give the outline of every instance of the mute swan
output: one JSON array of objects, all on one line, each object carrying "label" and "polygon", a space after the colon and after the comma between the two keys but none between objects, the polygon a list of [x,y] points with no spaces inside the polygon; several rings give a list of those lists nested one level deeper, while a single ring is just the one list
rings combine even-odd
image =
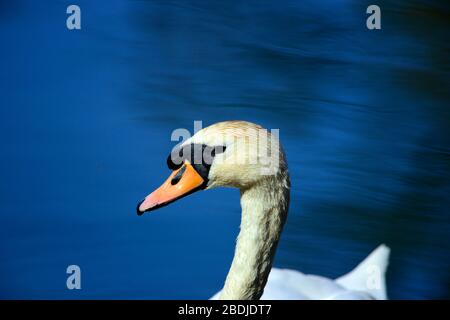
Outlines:
[{"label": "mute swan", "polygon": [[351,272],[335,280],[313,275],[306,275],[297,271],[272,268],[272,264],[279,239],[288,213],[290,190],[290,181],[284,153],[276,136],[258,125],[243,121],[226,121],[212,125],[201,130],[174,149],[167,159],[167,165],[174,171],[165,182],[137,205],[137,215],[157,209],[196,191],[222,186],[240,188],[242,213],[240,230],[231,267],[222,290],[215,294],[212,299],[240,300],[251,299],[386,299],[385,276],[389,255],[389,248],[381,245]]}]

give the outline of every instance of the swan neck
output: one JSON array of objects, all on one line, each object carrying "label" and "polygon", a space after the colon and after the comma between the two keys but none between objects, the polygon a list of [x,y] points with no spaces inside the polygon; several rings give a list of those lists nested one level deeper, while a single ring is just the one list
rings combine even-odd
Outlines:
[{"label": "swan neck", "polygon": [[240,229],[236,245],[234,258],[223,289],[220,298],[228,300],[256,300],[262,296],[272,265],[275,253],[287,214],[289,202],[289,184],[287,180],[281,182],[273,178],[268,180],[265,184],[261,184],[246,190],[241,190],[241,199],[242,215]]}]

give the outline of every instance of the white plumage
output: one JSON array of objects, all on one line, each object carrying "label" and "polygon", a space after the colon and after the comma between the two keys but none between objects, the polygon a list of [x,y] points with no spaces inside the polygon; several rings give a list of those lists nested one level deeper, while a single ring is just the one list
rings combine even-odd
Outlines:
[{"label": "white plumage", "polygon": [[[384,245],[380,245],[363,261],[353,270],[347,274],[335,280],[320,276],[314,275],[308,275],[295,270],[272,268],[261,299],[264,300],[373,300],[371,299],[383,300],[387,299],[385,281],[385,272],[388,264],[390,249]],[[214,300],[219,299],[220,291],[210,299]]]}]

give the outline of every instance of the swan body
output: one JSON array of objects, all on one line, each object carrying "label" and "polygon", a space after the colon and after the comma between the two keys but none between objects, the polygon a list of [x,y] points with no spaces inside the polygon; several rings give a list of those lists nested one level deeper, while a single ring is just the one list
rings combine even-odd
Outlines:
[{"label": "swan body", "polygon": [[[374,300],[383,300],[387,299],[385,280],[385,274],[388,264],[390,249],[384,245],[380,245],[362,262],[353,270],[347,274],[336,279],[331,279],[321,276],[305,274],[295,270],[275,268],[272,268],[261,299],[264,300]],[[210,299],[215,301],[220,297],[221,290]],[[379,277],[375,282],[371,283],[372,277]]]},{"label": "swan body", "polygon": [[[204,128],[175,148],[169,156],[167,161],[169,168],[173,170],[167,181],[138,204],[137,211],[139,215],[159,208],[199,190],[205,190],[217,187],[232,187],[240,189],[240,200],[242,211],[240,228],[233,260],[222,290],[212,298],[229,300],[282,299],[386,299],[384,276],[390,249],[382,245],[377,249],[352,272],[334,281],[320,276],[306,275],[297,271],[272,268],[275,252],[287,217],[290,197],[290,182],[286,158],[277,136],[258,125],[244,121],[225,121]],[[370,285],[367,271],[368,266],[376,272],[375,286]]]}]

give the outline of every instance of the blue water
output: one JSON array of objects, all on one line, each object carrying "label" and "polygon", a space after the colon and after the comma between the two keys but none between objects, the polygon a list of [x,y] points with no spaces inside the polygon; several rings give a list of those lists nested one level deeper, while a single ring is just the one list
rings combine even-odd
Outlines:
[{"label": "blue water", "polygon": [[[231,261],[240,218],[238,190],[220,189],[197,193],[152,214],[137,217],[135,204],[169,175],[165,160],[174,144],[169,137],[175,128],[193,129],[193,120],[202,120],[205,126],[221,120],[245,119],[279,131],[287,155],[292,181],[292,200],[290,214],[276,257],[275,265],[336,278],[351,269],[381,242],[392,247],[392,258],[387,277],[389,297],[396,299],[423,299],[450,298],[450,130],[448,42],[449,10],[431,1],[378,1],[382,11],[382,30],[368,31],[365,26],[367,1],[81,1],[76,1],[82,12],[82,30],[69,32],[65,27],[67,1],[29,1],[1,1],[0,6],[0,298],[162,298],[206,299],[221,288]],[[66,267],[73,263],[82,269],[82,290],[66,289]]]}]

